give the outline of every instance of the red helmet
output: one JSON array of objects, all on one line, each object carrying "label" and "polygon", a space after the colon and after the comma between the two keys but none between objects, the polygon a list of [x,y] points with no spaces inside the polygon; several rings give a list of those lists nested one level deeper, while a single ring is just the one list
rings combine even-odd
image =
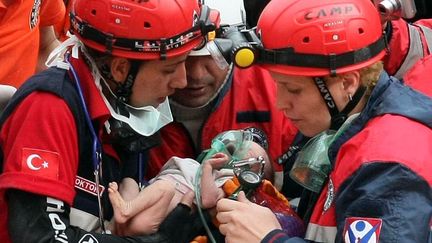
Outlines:
[{"label": "red helmet", "polygon": [[215,29],[219,19],[217,11],[212,10],[205,6],[200,6],[197,0],[75,0],[70,16],[71,20],[71,31],[86,45],[99,51],[126,58],[146,60],[153,59],[162,59],[183,54],[197,47],[200,43],[204,43],[204,37],[206,33]]},{"label": "red helmet", "polygon": [[260,51],[259,61],[266,68],[272,71],[291,75],[312,76],[322,76],[356,70],[369,65],[381,59],[385,54],[385,43],[382,33],[382,27],[380,17],[378,12],[370,0],[318,0],[314,1],[294,0],[272,0],[264,9],[258,21],[257,28],[257,34],[261,39],[264,49]]}]

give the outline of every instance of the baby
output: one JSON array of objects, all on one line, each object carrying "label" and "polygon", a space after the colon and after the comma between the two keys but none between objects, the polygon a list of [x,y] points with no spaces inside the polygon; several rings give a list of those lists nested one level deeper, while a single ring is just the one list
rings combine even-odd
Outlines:
[{"label": "baby", "polygon": [[[183,159],[176,157],[172,157],[164,166],[158,176],[150,181],[150,185],[139,191],[137,183],[132,178],[124,178],[119,189],[117,183],[113,182],[109,184],[108,192],[114,211],[114,219],[116,224],[123,224],[127,223],[126,231],[121,234],[138,235],[155,233],[166,216],[183,200],[192,201],[194,197],[194,179],[197,171],[200,165],[197,161],[190,159]],[[232,169],[222,168],[228,161],[229,157],[223,153],[216,153],[209,159],[203,162],[201,182],[201,207],[207,209],[215,207],[217,201],[225,196],[222,186],[226,180],[232,178],[234,174]],[[266,162],[264,169],[264,178],[271,179],[273,173],[270,160],[265,150],[257,143],[251,142],[247,154],[243,157],[248,158],[262,156]]]}]

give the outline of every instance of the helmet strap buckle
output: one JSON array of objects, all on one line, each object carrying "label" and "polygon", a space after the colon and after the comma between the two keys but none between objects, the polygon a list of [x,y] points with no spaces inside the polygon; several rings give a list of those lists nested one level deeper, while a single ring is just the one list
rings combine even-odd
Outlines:
[{"label": "helmet strap buckle", "polygon": [[111,34],[106,34],[105,45],[106,50],[105,51],[106,54],[111,55],[112,53],[113,45],[115,41],[114,36]]}]

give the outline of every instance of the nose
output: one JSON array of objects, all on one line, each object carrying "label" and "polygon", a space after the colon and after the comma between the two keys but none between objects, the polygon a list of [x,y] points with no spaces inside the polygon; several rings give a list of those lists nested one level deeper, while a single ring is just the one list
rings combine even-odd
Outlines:
[{"label": "nose", "polygon": [[171,88],[176,89],[181,89],[185,88],[187,84],[186,75],[185,63],[183,62],[177,66],[177,70],[176,70],[175,74],[169,83]]},{"label": "nose", "polygon": [[198,80],[202,79],[205,75],[206,71],[205,66],[201,63],[199,58],[195,57],[188,57],[186,61],[186,67],[187,79],[194,80]]},{"label": "nose", "polygon": [[276,101],[276,105],[277,109],[282,110],[287,110],[292,108],[292,103],[288,93],[284,91],[283,90],[285,89],[278,87],[277,90]]}]

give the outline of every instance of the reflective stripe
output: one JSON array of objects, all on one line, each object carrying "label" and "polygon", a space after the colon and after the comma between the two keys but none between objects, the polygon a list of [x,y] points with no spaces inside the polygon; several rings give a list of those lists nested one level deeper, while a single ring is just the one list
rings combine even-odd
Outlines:
[{"label": "reflective stripe", "polygon": [[309,223],[308,226],[305,237],[305,239],[317,242],[334,242],[336,237],[337,229],[335,226],[321,226],[317,224]]},{"label": "reflective stripe", "polygon": [[419,31],[413,26],[408,24],[408,27],[410,39],[410,44],[408,53],[404,61],[397,72],[396,72],[394,76],[399,79],[401,79],[405,74],[419,59],[423,57],[423,53],[422,42],[421,40]]},{"label": "reflective stripe", "polygon": [[428,47],[429,53],[430,55],[432,52],[432,30],[430,28],[420,25],[419,26],[422,30],[425,36],[426,43]]}]

